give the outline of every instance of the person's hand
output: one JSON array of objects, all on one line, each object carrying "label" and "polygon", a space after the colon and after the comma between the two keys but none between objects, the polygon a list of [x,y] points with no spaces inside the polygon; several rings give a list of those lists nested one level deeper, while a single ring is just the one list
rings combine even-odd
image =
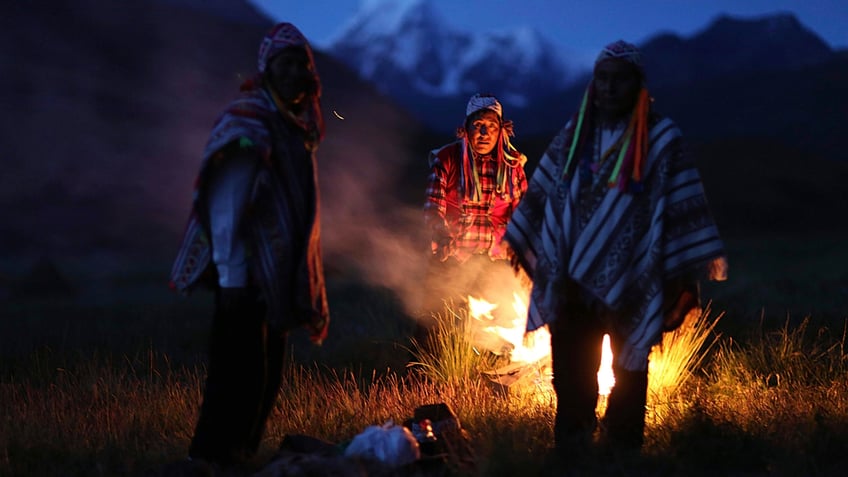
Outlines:
[{"label": "person's hand", "polygon": [[707,276],[709,280],[718,281],[722,281],[727,280],[728,270],[728,263],[726,257],[722,256],[709,262],[707,269]]},{"label": "person's hand", "polygon": [[451,245],[453,240],[446,226],[442,221],[433,226],[432,231],[432,240],[433,254],[435,258],[442,262],[446,261],[449,257],[451,253]]},{"label": "person's hand", "polygon": [[683,289],[680,293],[672,306],[664,312],[663,327],[665,331],[671,331],[677,328],[683,323],[692,315],[700,315],[701,312],[700,301],[697,293],[687,289]]},{"label": "person's hand", "polygon": [[442,262],[446,261],[450,257],[452,239],[448,236],[441,235],[443,236],[438,236],[433,239],[434,248],[433,253],[436,259]]},{"label": "person's hand", "polygon": [[490,257],[494,260],[508,260],[511,253],[509,245],[505,240],[497,240],[491,248],[489,253]]}]

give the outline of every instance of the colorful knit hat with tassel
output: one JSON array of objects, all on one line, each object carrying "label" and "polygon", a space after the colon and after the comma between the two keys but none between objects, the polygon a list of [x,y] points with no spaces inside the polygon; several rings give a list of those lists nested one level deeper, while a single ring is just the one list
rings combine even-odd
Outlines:
[{"label": "colorful knit hat with tassel", "polygon": [[[641,54],[636,46],[621,39],[604,47],[596,58],[595,65],[608,60],[622,60],[634,65],[642,80],[643,85],[638,94],[636,103],[624,134],[622,143],[614,166],[607,181],[609,188],[617,187],[621,190],[636,193],[642,190],[642,176],[648,149],[648,120],[651,98],[643,83],[645,77]],[[592,81],[584,92],[580,107],[572,120],[575,126],[565,166],[562,174],[565,179],[572,173],[571,166],[574,158],[585,143],[590,130],[586,125],[592,123],[594,108],[590,107],[594,102],[594,91]]]},{"label": "colorful knit hat with tassel", "polygon": [[[257,57],[257,74],[244,81],[240,88],[243,91],[249,91],[261,87],[263,83],[262,76],[271,60],[284,49],[290,47],[303,47],[315,72],[314,54],[308,40],[296,26],[287,22],[281,22],[272,27],[263,38],[260,44]],[[316,91],[309,100],[309,104],[304,113],[299,117],[294,116],[285,110],[275,93],[271,90],[272,97],[281,113],[307,131],[312,136],[311,141],[316,143],[323,138],[325,130],[320,104],[321,90],[320,78],[316,72],[314,78],[316,86]]]},{"label": "colorful knit hat with tassel", "polygon": [[520,191],[515,190],[513,170],[517,167],[523,167],[527,160],[526,156],[520,153],[512,144],[509,137],[514,135],[513,121],[503,120],[503,107],[494,95],[483,93],[479,93],[472,96],[467,103],[465,121],[462,127],[457,128],[457,137],[462,140],[462,166],[460,170],[460,182],[467,198],[478,201],[482,195],[481,183],[476,165],[473,159],[473,152],[469,155],[470,147],[468,143],[466,126],[469,118],[477,112],[487,109],[496,113],[501,123],[501,128],[496,148],[497,171],[495,185],[497,194],[507,195],[513,200]]}]

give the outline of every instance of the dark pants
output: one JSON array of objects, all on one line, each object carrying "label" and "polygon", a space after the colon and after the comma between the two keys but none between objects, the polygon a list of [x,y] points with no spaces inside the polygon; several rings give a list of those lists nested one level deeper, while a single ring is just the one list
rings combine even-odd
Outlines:
[{"label": "dark pants", "polygon": [[[554,434],[555,444],[558,452],[568,454],[580,453],[590,445],[597,424],[595,411],[598,395],[597,373],[601,360],[603,334],[609,333],[614,357],[624,341],[624,337],[616,334],[608,325],[609,321],[586,307],[572,305],[567,312],[562,313],[550,327],[553,375],[553,385],[557,400]],[[647,390],[647,371],[629,371],[613,364],[616,383],[608,399],[606,412],[601,427],[603,440],[614,445],[635,448],[641,447],[643,436]]]},{"label": "dark pants", "polygon": [[259,447],[268,415],[275,404],[281,383],[286,334],[269,330],[265,317],[266,307],[259,299],[257,290],[234,302],[222,303],[219,293],[211,332],[207,375],[202,406],[189,452],[189,456],[225,465],[244,463],[252,457]]}]

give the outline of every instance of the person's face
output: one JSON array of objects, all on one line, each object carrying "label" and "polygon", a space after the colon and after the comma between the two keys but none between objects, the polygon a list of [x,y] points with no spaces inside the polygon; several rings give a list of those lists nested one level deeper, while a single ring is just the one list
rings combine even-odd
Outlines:
[{"label": "person's face", "polygon": [[628,116],[634,107],[641,87],[642,78],[635,66],[623,60],[617,59],[609,59],[601,62],[595,67],[593,80],[595,92],[595,105],[601,117],[605,119],[618,120]]},{"label": "person's face", "polygon": [[484,109],[472,115],[469,119],[466,126],[466,131],[469,142],[472,149],[476,154],[483,155],[490,154],[497,144],[500,128],[500,121],[498,115],[493,111],[488,109]]},{"label": "person's face", "polygon": [[292,46],[284,49],[273,57],[269,62],[266,68],[267,77],[276,92],[284,103],[291,106],[300,104],[304,99],[317,91],[317,84],[313,66],[305,49],[301,47]]}]

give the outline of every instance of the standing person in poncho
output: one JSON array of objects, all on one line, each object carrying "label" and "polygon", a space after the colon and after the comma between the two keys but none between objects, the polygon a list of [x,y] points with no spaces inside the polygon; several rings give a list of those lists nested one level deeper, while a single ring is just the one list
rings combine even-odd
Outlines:
[{"label": "standing person in poncho", "polygon": [[595,63],[593,76],[579,109],[548,147],[530,181],[529,189],[507,228],[506,237],[515,253],[513,264],[524,269],[533,280],[527,325],[528,332],[548,324],[552,335],[553,381],[557,402],[554,436],[556,453],[565,458],[584,455],[596,425],[595,408],[598,391],[596,373],[600,363],[602,334],[610,333],[616,380],[601,427],[602,442],[615,448],[640,449],[643,440],[648,374],[648,357],[652,347],[659,342],[662,332],[680,324],[688,313],[700,310],[699,279],[726,279],[725,250],[709,210],[698,171],[683,144],[680,129],[670,120],[652,110],[639,50],[633,45],[619,40],[602,49]]},{"label": "standing person in poncho", "polygon": [[513,132],[512,121],[504,121],[502,104],[494,96],[487,94],[474,94],[467,103],[464,123],[457,131],[458,140],[431,152],[429,158],[430,172],[424,208],[425,226],[431,237],[431,259],[429,264],[425,308],[429,312],[437,311],[444,300],[452,298],[463,298],[470,293],[483,293],[488,289],[518,286],[509,266],[506,245],[502,240],[509,219],[527,187],[527,179],[523,168],[527,158],[514,148],[509,139]]},{"label": "standing person in poncho", "polygon": [[257,451],[267,418],[279,392],[287,332],[303,324],[311,331],[311,339],[318,344],[326,337],[329,315],[325,291],[319,232],[320,228],[319,197],[315,153],[324,131],[319,105],[320,85],[309,43],[297,28],[288,23],[278,24],[267,34],[259,47],[258,74],[241,86],[241,95],[228,106],[215,124],[205,149],[196,186],[193,207],[182,245],[172,271],[172,287],[185,293],[202,284],[214,290],[216,307],[211,330],[208,369],[202,406],[189,452],[190,458],[226,466],[246,464]]}]

